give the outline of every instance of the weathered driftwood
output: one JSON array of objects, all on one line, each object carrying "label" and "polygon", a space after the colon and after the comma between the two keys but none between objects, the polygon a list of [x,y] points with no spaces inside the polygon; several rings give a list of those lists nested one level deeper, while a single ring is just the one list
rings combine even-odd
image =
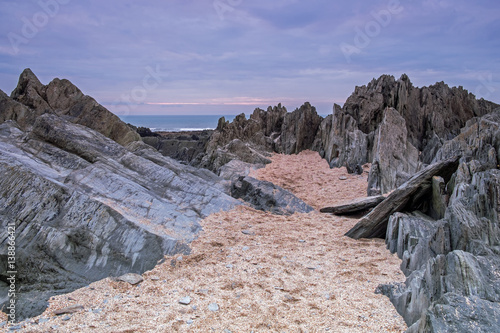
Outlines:
[{"label": "weathered driftwood", "polygon": [[376,206],[382,202],[386,198],[380,195],[378,196],[372,196],[364,198],[356,199],[350,202],[340,205],[331,207],[327,207],[320,209],[320,213],[330,213],[338,215],[347,214],[351,214],[366,210],[367,209],[372,208]]},{"label": "weathered driftwood", "polygon": [[405,210],[408,206],[417,207],[420,200],[424,200],[431,195],[424,195],[431,190],[431,183],[432,177],[439,175],[447,182],[458,167],[459,156],[453,158],[438,162],[429,166],[415,175],[395,190],[383,201],[368,214],[361,219],[356,225],[344,235],[355,239],[364,238],[385,238],[388,220],[393,213]]}]

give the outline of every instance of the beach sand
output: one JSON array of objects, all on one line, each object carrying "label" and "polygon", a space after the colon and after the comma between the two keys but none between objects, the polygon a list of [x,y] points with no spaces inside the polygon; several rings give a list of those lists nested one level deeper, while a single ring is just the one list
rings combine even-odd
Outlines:
[{"label": "beach sand", "polygon": [[[234,332],[403,332],[407,327],[387,297],[373,293],[379,284],[404,281],[404,276],[399,268],[401,261],[387,250],[383,240],[354,240],[343,236],[357,222],[357,218],[341,217],[315,212],[285,216],[277,216],[242,206],[230,211],[211,215],[202,221],[203,231],[191,245],[192,251],[190,255],[166,257],[165,262],[143,274],[144,282],[134,286],[108,278],[94,283],[70,294],[53,297],[45,313],[27,322],[42,322],[25,326],[24,332]],[[252,172],[253,177],[270,181],[292,192],[316,209],[352,199],[366,196],[367,174],[349,175],[344,168],[333,169],[315,152],[306,151],[296,155],[273,155],[271,164]],[[76,304],[82,305],[84,309],[73,314],[54,316],[53,311]],[[191,300],[188,306],[180,304],[178,300],[188,296]]]}]

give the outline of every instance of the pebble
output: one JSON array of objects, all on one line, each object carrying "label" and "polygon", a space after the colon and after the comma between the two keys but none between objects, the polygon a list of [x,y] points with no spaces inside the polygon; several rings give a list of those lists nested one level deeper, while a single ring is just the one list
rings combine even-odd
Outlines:
[{"label": "pebble", "polygon": [[182,298],[179,301],[180,304],[185,305],[189,305],[191,302],[191,297],[187,296]]},{"label": "pebble", "polygon": [[225,267],[230,269],[234,267],[233,266],[232,264],[226,264]]},{"label": "pebble", "polygon": [[9,330],[13,331],[16,330],[20,330],[22,328],[21,325],[17,325],[9,327]]},{"label": "pebble", "polygon": [[249,249],[249,247],[247,246],[243,246],[242,249],[242,251],[248,251]]},{"label": "pebble", "polygon": [[74,313],[78,311],[82,310],[85,308],[81,305],[74,305],[58,310],[54,311],[55,316],[56,315],[60,315],[65,314]]},{"label": "pebble", "polygon": [[96,314],[103,312],[102,311],[102,309],[98,308],[94,309],[91,311]]},{"label": "pebble", "polygon": [[68,321],[72,318],[70,316],[66,315],[63,319],[62,317],[62,321]]},{"label": "pebble", "polygon": [[194,306],[193,304],[192,309],[196,311],[197,310],[197,306],[195,304]]},{"label": "pebble", "polygon": [[194,323],[194,321],[190,319],[185,322],[187,323],[185,324],[190,325]]},{"label": "pebble", "polygon": [[347,177],[343,176],[341,176],[340,175],[339,180],[347,180]]},{"label": "pebble", "polygon": [[305,243],[307,241],[303,240],[299,240],[300,243]]},{"label": "pebble", "polygon": [[117,278],[118,281],[121,281],[126,282],[132,285],[134,285],[138,284],[143,281],[143,279],[141,275],[133,273],[127,273]]},{"label": "pebble", "polygon": [[242,230],[241,232],[246,235],[255,235],[255,233],[249,230]]},{"label": "pebble", "polygon": [[208,310],[214,312],[220,311],[219,310],[219,305],[216,303],[210,303],[208,307]]}]

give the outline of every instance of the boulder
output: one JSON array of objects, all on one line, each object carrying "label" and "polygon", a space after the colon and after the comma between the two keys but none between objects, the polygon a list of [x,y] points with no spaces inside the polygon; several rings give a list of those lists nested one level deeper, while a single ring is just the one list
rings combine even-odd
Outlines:
[{"label": "boulder", "polygon": [[290,215],[294,213],[307,213],[313,211],[315,209],[296,197],[291,193],[272,183],[267,181],[263,181],[250,177],[245,177],[241,176],[238,180],[233,183],[231,187],[231,193],[233,197],[242,199],[250,204],[256,209],[269,212],[280,215]]}]

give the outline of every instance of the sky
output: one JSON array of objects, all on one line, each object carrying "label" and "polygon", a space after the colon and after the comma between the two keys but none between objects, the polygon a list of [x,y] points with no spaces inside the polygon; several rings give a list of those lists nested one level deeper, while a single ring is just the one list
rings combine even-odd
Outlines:
[{"label": "sky", "polygon": [[2,0],[0,12],[0,89],[10,95],[23,68],[31,68],[43,84],[47,84],[54,78],[68,79],[86,93],[119,116],[131,114],[250,114],[257,106],[263,109],[282,103],[290,112],[308,100],[321,115],[331,114],[334,103],[342,105],[357,86],[365,85],[384,74],[394,75],[397,79],[405,72],[414,85],[420,87],[443,81],[451,86],[462,86],[477,96],[500,103],[500,2],[493,0],[466,1],[462,0],[373,0],[369,1],[295,0],[160,0],[140,1],[118,0]]}]

